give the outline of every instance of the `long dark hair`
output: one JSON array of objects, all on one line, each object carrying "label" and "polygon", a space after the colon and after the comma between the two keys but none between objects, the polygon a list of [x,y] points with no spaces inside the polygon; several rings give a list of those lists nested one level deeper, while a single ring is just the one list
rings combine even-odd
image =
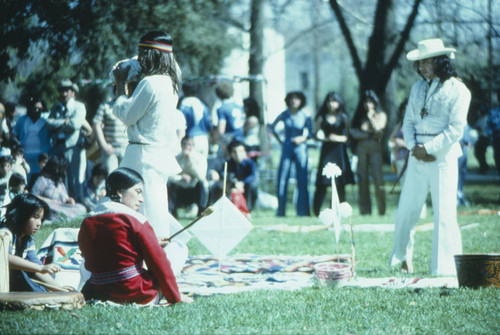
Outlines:
[{"label": "long dark hair", "polygon": [[[45,102],[41,97],[37,96],[32,96],[34,97],[30,97],[28,102],[27,109],[27,114],[31,119],[35,121],[39,119],[41,115],[41,111],[42,112],[46,110],[46,106]],[[43,109],[39,111],[39,110],[35,109],[35,104],[38,104],[36,103],[41,103]]]},{"label": "long dark hair", "polygon": [[41,209],[44,210],[42,222],[50,216],[50,210],[48,204],[44,201],[29,193],[24,193],[16,196],[6,207],[6,213],[2,220],[2,224],[5,224],[14,234],[19,235],[23,232],[26,223],[34,213]]},{"label": "long dark hair", "polygon": [[[139,55],[138,59],[142,68],[144,76],[147,76],[161,74],[165,74],[171,77],[175,93],[178,93],[180,81],[180,73],[178,73],[177,63],[176,63],[173,52],[166,52],[153,48],[139,47]],[[165,32],[161,31],[150,31],[141,37],[140,42],[157,42],[174,46],[171,36]]]},{"label": "long dark hair", "polygon": [[67,168],[68,168],[68,161],[63,157],[51,156],[41,171],[41,174],[57,183],[62,182],[65,180]]},{"label": "long dark hair", "polygon": [[115,201],[119,200],[118,192],[124,190],[128,189],[133,186],[143,181],[142,177],[139,173],[134,170],[124,167],[122,167],[117,169],[110,173],[106,180],[106,194],[111,200]]},{"label": "long dark hair", "polygon": [[[434,70],[434,74],[440,79],[440,82],[443,82],[447,80],[452,77],[457,77],[458,75],[452,63],[450,58],[446,55],[440,55],[442,56],[433,57]],[[419,75],[424,78],[422,74],[419,69],[418,61],[414,62],[414,67]]]},{"label": "long dark hair", "polygon": [[398,122],[402,122],[403,121],[406,110],[406,109],[408,102],[408,98],[405,98],[400,104],[398,108]]},{"label": "long dark hair", "polygon": [[339,105],[338,109],[338,113],[339,115],[344,112],[345,112],[345,106],[344,102],[342,98],[338,93],[334,91],[329,91],[331,92],[328,92],[321,106],[316,115],[315,119],[324,118],[327,113],[328,113],[329,109],[328,104],[332,101],[337,101]]},{"label": "long dark hair", "polygon": [[260,120],[261,117],[260,112],[260,108],[258,103],[253,97],[249,96],[243,100],[245,114],[247,118],[251,116],[255,116],[256,117]]},{"label": "long dark hair", "polygon": [[352,124],[352,128],[359,128],[364,119],[367,117],[367,110],[365,107],[365,103],[368,99],[372,100],[375,104],[375,108],[377,112],[381,112],[380,102],[379,98],[373,90],[365,90],[362,95],[360,102],[360,104],[353,119]]}]

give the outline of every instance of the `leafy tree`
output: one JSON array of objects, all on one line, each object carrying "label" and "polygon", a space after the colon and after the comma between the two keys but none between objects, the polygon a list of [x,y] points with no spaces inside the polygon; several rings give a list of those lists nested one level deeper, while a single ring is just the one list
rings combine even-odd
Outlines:
[{"label": "leafy tree", "polygon": [[168,1],[150,0],[107,0],[71,1],[49,0],[40,1],[30,0],[2,0],[2,13],[0,17],[2,27],[0,61],[8,66],[0,67],[0,88],[5,89],[8,83],[18,86],[20,91],[27,88],[47,91],[49,96],[54,96],[56,82],[63,77],[69,77],[75,80],[107,80],[110,69],[118,60],[130,57],[137,53],[137,42],[142,34],[149,30],[158,29],[164,30],[173,36],[175,54],[180,65],[186,75],[201,75],[217,72],[224,58],[235,44],[235,39],[226,33],[226,21],[206,19],[229,11],[232,2],[228,0],[172,0]]}]

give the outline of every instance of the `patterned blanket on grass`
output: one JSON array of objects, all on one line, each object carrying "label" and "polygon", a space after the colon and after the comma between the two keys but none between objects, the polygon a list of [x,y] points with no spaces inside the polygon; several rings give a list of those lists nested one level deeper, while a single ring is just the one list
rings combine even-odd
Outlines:
[{"label": "patterned blanket on grass", "polygon": [[313,266],[318,263],[332,261],[336,256],[309,256],[311,257],[239,255],[226,257],[220,261],[214,257],[204,256],[190,257],[187,262],[182,272],[177,278],[178,285],[181,292],[198,295],[205,295],[235,293],[260,289],[287,289],[292,290],[311,286],[313,282]]},{"label": "patterned blanket on grass", "polygon": [[[198,295],[227,294],[262,289],[285,289],[289,290],[298,289],[315,285],[314,264],[332,261],[338,258],[334,255],[316,256],[277,256],[237,255],[227,257],[221,260],[219,269],[219,260],[210,256],[200,256],[190,257],[182,272],[177,278],[180,290],[184,293]],[[46,240],[41,247],[38,255],[42,260],[59,264],[63,270],[55,274],[55,278],[60,284],[78,287],[80,283],[79,263],[83,260],[77,242],[78,229],[66,228],[58,228]],[[457,277],[423,278],[397,278],[393,277],[381,278],[363,278],[355,276],[353,280],[347,282],[345,286],[394,288],[453,287],[458,287]]]},{"label": "patterned blanket on grass", "polygon": [[[208,256],[190,257],[182,273],[177,278],[180,291],[187,294],[198,295],[228,294],[249,291],[259,289],[280,289],[293,290],[313,286],[317,283],[314,273],[314,264],[332,261],[337,257],[332,255],[320,256],[269,256],[247,255],[228,256],[220,262],[215,258]],[[405,288],[447,287],[452,288],[458,287],[457,277],[415,278],[402,277],[370,278],[356,277],[346,283],[345,286],[360,287],[376,287],[392,289]]]},{"label": "patterned blanket on grass", "polygon": [[83,258],[78,245],[78,228],[57,228],[47,238],[42,245],[37,255],[44,264],[55,263],[61,267],[61,271],[53,275],[54,279],[63,286],[70,286],[78,289],[80,282],[80,272],[79,268]]}]

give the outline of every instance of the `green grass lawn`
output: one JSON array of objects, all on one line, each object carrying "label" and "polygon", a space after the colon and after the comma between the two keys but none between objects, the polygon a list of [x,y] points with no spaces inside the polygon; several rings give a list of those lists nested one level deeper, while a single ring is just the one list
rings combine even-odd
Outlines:
[{"label": "green grass lawn", "polygon": [[[294,291],[260,291],[196,298],[193,304],[179,304],[172,307],[136,309],[130,306],[121,307],[86,306],[79,310],[67,311],[3,311],[0,317],[0,334],[147,334],[151,333],[192,334],[443,334],[500,334],[500,290],[495,288],[481,289],[400,289],[396,290],[372,288],[368,289],[349,287],[330,289],[316,286]],[[306,233],[286,233],[266,231],[258,227],[276,224],[301,225],[321,224],[316,217],[304,218],[293,217],[294,210],[291,205],[288,211],[289,217],[277,219],[271,211],[255,211],[251,222],[256,227],[230,254],[249,253],[264,255],[319,255],[336,253],[333,232],[325,231]],[[364,277],[401,276],[399,269],[387,266],[387,260],[392,248],[392,233],[355,233],[356,251],[356,275]],[[489,215],[470,214],[459,216],[459,224],[463,226],[462,234],[464,253],[500,252],[500,217]],[[466,192],[472,207],[459,207],[459,211],[473,212],[482,209],[500,209],[498,202],[499,185],[493,184],[466,185]],[[432,231],[417,232],[414,258],[415,276],[429,276]],[[347,194],[355,212],[350,222],[354,225],[369,223],[379,224],[391,223],[397,200],[397,194],[387,195],[388,207],[386,216],[359,216],[355,198],[355,188]],[[189,243],[190,253],[194,255],[207,254],[207,250],[194,238]],[[342,232],[339,248],[341,253],[350,253],[350,238],[348,232]],[[41,245],[55,225],[43,227],[36,236],[37,245]],[[420,220],[423,224],[432,222],[432,211],[429,206],[427,218]],[[78,226],[78,220],[65,225]]]}]

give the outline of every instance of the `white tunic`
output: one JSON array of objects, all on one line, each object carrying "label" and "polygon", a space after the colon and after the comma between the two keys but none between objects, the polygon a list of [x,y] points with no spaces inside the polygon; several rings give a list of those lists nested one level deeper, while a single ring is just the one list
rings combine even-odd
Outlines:
[{"label": "white tunic", "polygon": [[120,166],[130,168],[141,174],[144,179],[144,205],[142,211],[159,237],[169,237],[169,232],[167,220],[168,214],[168,206],[166,186],[169,177],[178,174],[181,170],[174,156],[180,145],[176,132],[177,125],[176,118],[176,107],[179,96],[174,92],[171,77],[163,75],[148,76],[141,80],[131,97],[120,96],[113,107],[113,114],[119,118],[127,127],[127,131],[129,142]]},{"label": "white tunic", "polygon": [[[438,78],[433,80],[426,95],[427,82],[422,79],[415,83],[411,90],[409,99],[402,128],[406,145],[410,149],[414,147],[417,143],[424,144],[427,153],[434,155],[438,161],[448,158],[458,158],[463,154],[458,140],[462,137],[463,131],[467,121],[467,116],[471,95],[469,91],[462,82],[453,77],[440,84]],[[427,107],[428,115],[422,118],[420,114],[425,104]],[[429,134],[429,136],[415,135],[417,134]]]},{"label": "white tunic", "polygon": [[113,108],[113,112],[127,127],[127,133],[130,144],[139,144],[137,145],[128,145],[122,166],[127,166],[141,173],[143,165],[149,165],[158,171],[165,179],[182,171],[175,160],[175,155],[178,151],[180,146],[176,133],[176,112],[178,96],[173,89],[171,77],[163,75],[152,75],[141,80],[131,97],[121,96],[117,99]]}]

